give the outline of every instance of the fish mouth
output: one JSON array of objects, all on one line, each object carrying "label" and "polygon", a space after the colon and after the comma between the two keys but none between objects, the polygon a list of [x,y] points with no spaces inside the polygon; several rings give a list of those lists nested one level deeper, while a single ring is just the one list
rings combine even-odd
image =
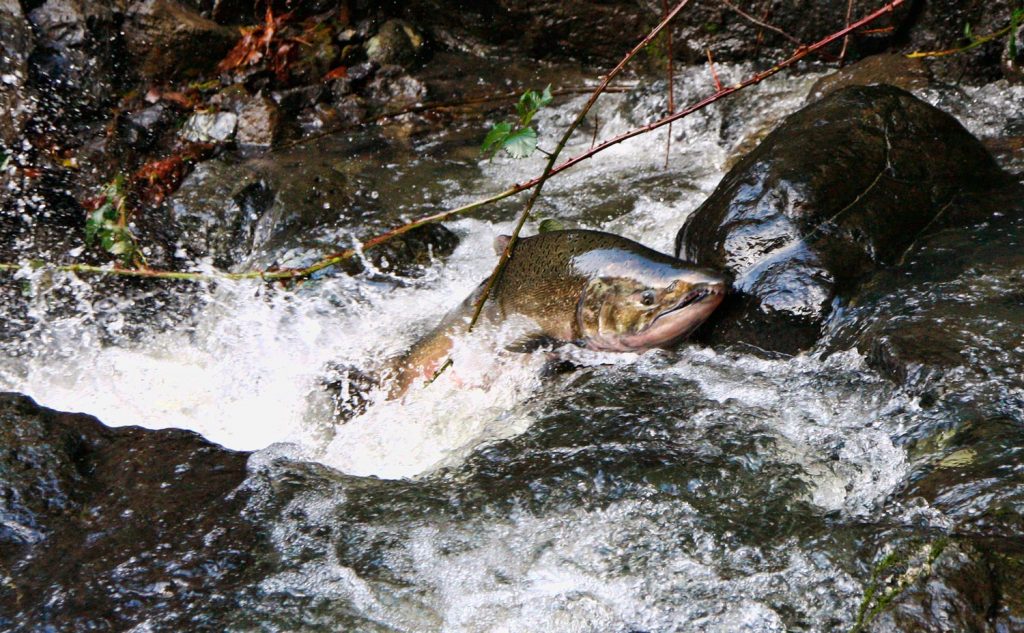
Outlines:
[{"label": "fish mouth", "polygon": [[661,313],[652,321],[649,327],[653,327],[659,320],[672,315],[690,306],[698,303],[712,296],[718,297],[715,305],[726,294],[726,287],[722,285],[717,285],[713,286],[703,286],[693,290],[688,293],[673,307],[668,310]]}]

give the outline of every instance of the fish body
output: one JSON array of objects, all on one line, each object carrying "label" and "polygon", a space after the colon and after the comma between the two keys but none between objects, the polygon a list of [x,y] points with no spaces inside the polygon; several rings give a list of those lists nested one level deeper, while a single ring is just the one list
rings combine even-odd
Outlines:
[{"label": "fish body", "polygon": [[[609,233],[587,230],[548,231],[516,241],[511,258],[493,288],[480,318],[498,324],[514,316],[525,317],[530,325],[529,338],[569,342],[600,351],[635,352],[675,344],[699,326],[716,308],[729,288],[724,275],[653,250],[631,240]],[[392,397],[400,397],[417,378],[431,378],[447,357],[452,347],[452,338],[465,331],[484,286],[484,282],[393,365]],[[503,236],[496,243],[496,250],[503,250],[508,238]]]}]

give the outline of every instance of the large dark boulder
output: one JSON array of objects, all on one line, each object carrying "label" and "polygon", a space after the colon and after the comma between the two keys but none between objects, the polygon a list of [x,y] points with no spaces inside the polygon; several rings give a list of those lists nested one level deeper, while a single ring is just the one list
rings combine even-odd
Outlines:
[{"label": "large dark boulder", "polygon": [[232,608],[239,599],[234,590],[260,569],[250,554],[260,543],[256,530],[240,516],[247,500],[246,493],[236,490],[246,476],[247,454],[223,449],[190,432],[175,430],[151,431],[135,427],[110,429],[89,416],[45,410],[22,395],[0,393],[0,571],[0,630],[125,630],[144,621],[161,630],[204,630],[203,614]]},{"label": "large dark boulder", "polygon": [[770,351],[795,352],[814,343],[837,298],[852,296],[858,285],[874,270],[899,263],[923,231],[974,223],[996,213],[989,191],[1009,186],[1008,176],[1002,172],[982,145],[952,117],[891,85],[844,88],[792,115],[729,172],[704,204],[691,215],[677,235],[676,254],[704,265],[728,269],[734,274],[737,293],[711,320],[703,335],[710,342],[745,342]]}]

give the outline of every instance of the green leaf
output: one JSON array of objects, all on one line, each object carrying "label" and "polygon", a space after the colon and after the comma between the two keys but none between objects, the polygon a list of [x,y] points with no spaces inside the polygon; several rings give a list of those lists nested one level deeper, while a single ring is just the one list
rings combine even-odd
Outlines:
[{"label": "green leaf", "polygon": [[86,234],[86,244],[91,246],[95,241],[96,237],[105,231],[108,231],[107,225],[109,224],[106,213],[113,210],[112,204],[106,203],[91,213],[87,219],[85,228]]},{"label": "green leaf", "polygon": [[512,125],[506,122],[502,122],[494,125],[485,138],[481,147],[481,152],[485,154],[492,154],[505,145],[506,142],[512,131]]},{"label": "green leaf", "polygon": [[1011,15],[1010,37],[1009,44],[1009,58],[1011,64],[1016,63],[1018,55],[1018,37],[1017,35],[1019,27],[1024,20],[1024,7],[1014,11]]},{"label": "green leaf", "polygon": [[524,127],[528,126],[539,109],[548,105],[552,100],[552,96],[549,83],[541,95],[531,89],[523,93],[516,105],[517,112],[520,122],[520,127]]},{"label": "green leaf", "polygon": [[974,41],[974,37],[972,33],[970,24],[965,22],[964,31],[964,36],[967,40],[972,42]]},{"label": "green leaf", "polygon": [[107,249],[110,254],[117,255],[123,255],[129,252],[131,247],[130,242],[124,239],[115,239],[111,247]]},{"label": "green leaf", "polygon": [[541,107],[545,107],[550,104],[553,99],[551,91],[551,86],[549,83],[545,88],[542,94],[538,103],[538,109]]},{"label": "green leaf", "polygon": [[530,156],[536,148],[537,144],[537,133],[531,128],[524,128],[515,131],[504,141],[503,147],[508,154],[514,158],[519,159]]}]

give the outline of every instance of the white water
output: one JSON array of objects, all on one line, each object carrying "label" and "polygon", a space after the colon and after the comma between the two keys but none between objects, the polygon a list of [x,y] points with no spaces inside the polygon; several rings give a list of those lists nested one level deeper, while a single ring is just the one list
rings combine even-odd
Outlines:
[{"label": "white water", "polygon": [[[464,218],[448,225],[463,238],[457,252],[445,262],[437,262],[423,279],[405,288],[343,276],[320,281],[294,292],[269,291],[255,282],[211,286],[209,301],[195,316],[195,327],[180,331],[154,331],[139,343],[103,344],[100,329],[116,334],[122,324],[114,309],[100,315],[83,282],[68,277],[57,283],[81,286],[80,315],[42,322],[29,340],[35,348],[27,359],[8,359],[0,363],[0,387],[28,394],[48,407],[91,413],[109,424],[188,428],[230,448],[252,450],[283,442],[294,444],[293,452],[354,474],[393,477],[413,476],[452,462],[483,441],[523,430],[530,424],[529,414],[515,408],[544,388],[536,375],[540,360],[495,358],[492,342],[479,338],[459,346],[457,370],[400,403],[379,403],[350,423],[335,429],[315,396],[325,363],[336,361],[366,368],[400,350],[466,295],[493,266],[492,240],[510,226]],[[664,251],[670,251],[676,229],[717,183],[735,149],[799,107],[815,76],[771,80],[721,107],[714,107],[674,126],[669,171],[664,171],[665,132],[659,132],[624,142],[550,183],[541,213],[585,226],[617,232]],[[664,107],[664,96],[657,90],[641,95],[608,95],[599,106],[602,139],[645,121]],[[456,203],[478,197],[499,183],[518,182],[535,174],[542,157],[519,162],[500,157],[480,164],[478,186],[451,184],[450,199]],[[848,415],[872,416],[880,408],[873,394],[845,394],[854,399],[833,411],[815,410],[812,425],[847,431]],[[789,429],[795,409],[817,406],[818,393],[791,396],[777,413],[779,434],[792,440],[794,460],[802,456],[806,428]],[[1020,90],[998,86],[971,94],[961,113],[980,102],[994,104],[967,124],[980,132],[991,131],[990,111]],[[751,394],[750,376],[716,374],[701,383],[711,397],[743,399]],[[549,145],[582,101],[578,100],[540,116],[541,145]],[[692,69],[681,82],[681,103],[707,89],[703,69]],[[817,367],[813,359],[774,364],[782,383]],[[589,218],[588,208],[622,202],[610,219]],[[685,355],[672,370],[691,379],[699,374]],[[899,452],[884,457],[894,470],[881,478],[890,485],[900,467]],[[569,156],[590,145],[589,134],[580,134],[565,152]],[[719,68],[724,83],[745,75],[745,67]],[[859,477],[851,473],[821,487],[834,490]],[[760,385],[759,398],[771,400],[778,383]],[[47,302],[46,282],[37,278],[37,303]],[[861,440],[871,446],[878,432],[868,430]],[[933,94],[932,101],[953,101],[957,95]]]}]

